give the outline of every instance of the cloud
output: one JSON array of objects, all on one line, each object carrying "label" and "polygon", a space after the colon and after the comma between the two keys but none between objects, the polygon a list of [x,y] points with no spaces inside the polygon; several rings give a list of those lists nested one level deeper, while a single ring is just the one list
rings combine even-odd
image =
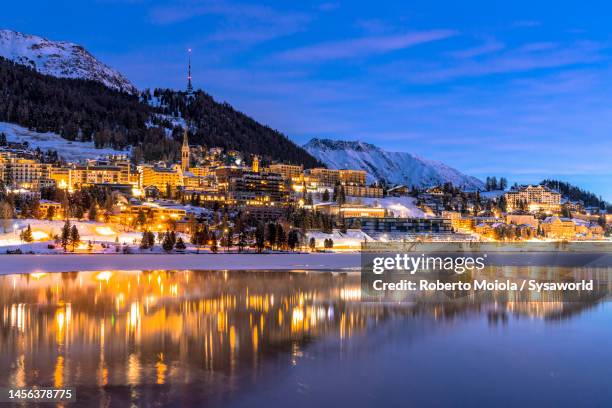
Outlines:
[{"label": "cloud", "polygon": [[317,9],[321,11],[331,11],[339,8],[340,7],[340,3],[338,2],[325,2],[327,3],[323,3],[317,6]]},{"label": "cloud", "polygon": [[172,24],[190,20],[197,17],[205,15],[215,15],[227,18],[273,23],[274,22],[292,20],[302,20],[307,19],[306,15],[299,13],[281,13],[269,7],[257,5],[238,3],[229,3],[224,1],[208,0],[191,0],[182,2],[178,4],[159,6],[155,7],[150,11],[149,16],[150,20],[155,24],[164,25]]},{"label": "cloud", "polygon": [[499,51],[505,48],[505,44],[494,40],[490,40],[481,45],[465,49],[452,52],[449,54],[452,56],[460,59],[471,58]]},{"label": "cloud", "polygon": [[522,28],[526,28],[537,27],[541,26],[541,22],[533,20],[521,20],[511,23],[512,27]]},{"label": "cloud", "polygon": [[550,43],[538,43],[528,44],[496,56],[477,61],[466,60],[449,67],[447,63],[443,66],[422,68],[417,72],[409,73],[408,77],[413,81],[427,83],[448,81],[459,78],[474,77],[479,77],[488,75],[524,72],[542,69],[558,68],[593,63],[599,61],[603,58],[600,52],[602,48],[599,44],[591,42],[579,42],[561,46]]},{"label": "cloud", "polygon": [[407,48],[421,44],[444,39],[454,36],[457,32],[450,30],[431,30],[426,31],[395,35],[377,36],[371,36],[338,41],[326,42],[294,49],[283,52],[277,55],[278,59],[289,61],[298,61],[302,62],[323,61],[353,58],[385,53],[393,51]]},{"label": "cloud", "polygon": [[207,27],[209,33],[203,41],[210,43],[217,42],[235,45],[251,45],[290,35],[304,30],[312,18],[309,14],[300,12],[285,12],[264,6],[239,3],[232,3],[222,0],[188,0],[180,3],[155,7],[149,12],[150,21],[158,25],[170,25],[209,15],[217,17],[213,26]]}]

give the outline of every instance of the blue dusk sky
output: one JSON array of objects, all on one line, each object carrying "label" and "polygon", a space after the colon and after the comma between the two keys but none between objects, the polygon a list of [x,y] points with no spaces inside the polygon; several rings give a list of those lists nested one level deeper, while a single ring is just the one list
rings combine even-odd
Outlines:
[{"label": "blue dusk sky", "polygon": [[266,2],[199,0],[158,1],[154,0],[23,0],[4,3],[0,15],[0,27],[81,44],[101,60],[122,72],[138,87],[186,87],[186,48],[192,48],[194,85],[284,133],[301,145],[313,137],[368,141],[390,150],[409,152],[446,163],[481,179],[488,175],[505,176],[512,182],[526,183],[552,177],[570,181],[612,200],[612,29],[610,23],[612,6],[609,2],[507,1],[379,1],[270,1]]}]

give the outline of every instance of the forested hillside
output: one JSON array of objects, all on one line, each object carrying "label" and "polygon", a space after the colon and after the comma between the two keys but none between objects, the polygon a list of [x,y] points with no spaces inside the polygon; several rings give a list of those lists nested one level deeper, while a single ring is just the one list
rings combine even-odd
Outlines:
[{"label": "forested hillside", "polygon": [[196,129],[194,135],[190,137],[190,142],[210,146],[217,146],[257,154],[264,157],[281,157],[288,162],[304,164],[306,168],[322,165],[302,147],[296,145],[284,135],[278,131],[263,125],[241,112],[237,111],[230,104],[216,102],[211,96],[201,90],[188,97],[185,93],[167,89],[156,89],[151,93],[143,93],[142,100],[155,100],[164,114],[172,116],[182,116]]},{"label": "forested hillside", "polygon": [[185,93],[168,90],[157,90],[153,93],[159,96],[160,104],[149,104],[151,96],[148,92],[140,97],[112,90],[97,82],[79,79],[64,79],[41,74],[25,66],[0,58],[0,121],[14,123],[39,132],[54,132],[66,139],[74,141],[93,141],[97,147],[111,147],[119,150],[134,145],[133,152],[137,160],[175,160],[180,147],[181,129],[173,127],[172,121],[166,120],[168,114],[184,117],[190,125],[190,143],[234,149],[247,154],[257,154],[268,160],[277,160],[302,164],[309,168],[318,164],[317,160],[282,134],[233,109],[230,105],[218,103],[206,93],[199,91],[188,101]]},{"label": "forested hillside", "polygon": [[540,184],[556,190],[565,197],[573,201],[582,201],[586,207],[595,207],[606,208],[609,204],[593,193],[582,189],[569,183],[557,180],[545,179]]}]

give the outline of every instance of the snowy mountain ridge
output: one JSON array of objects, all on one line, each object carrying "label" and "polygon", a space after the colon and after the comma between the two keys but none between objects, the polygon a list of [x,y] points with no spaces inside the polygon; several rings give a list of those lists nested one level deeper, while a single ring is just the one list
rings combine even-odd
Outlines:
[{"label": "snowy mountain ridge", "polygon": [[102,63],[81,46],[70,42],[60,41],[52,41],[38,36],[25,34],[10,30],[2,29],[0,33],[0,56],[19,64],[29,66],[40,73],[61,78],[83,79],[96,81],[112,89],[132,94],[137,92],[136,87],[119,72]]},{"label": "snowy mountain ridge", "polygon": [[390,152],[368,143],[357,141],[341,141],[313,138],[303,146],[308,152],[331,168],[340,169],[361,169],[366,171],[368,182],[383,180],[391,184],[403,184],[408,186],[429,187],[449,182],[456,186],[464,189],[477,190],[484,189],[484,184],[476,178],[462,173],[440,162],[421,158],[412,154],[403,152]]}]

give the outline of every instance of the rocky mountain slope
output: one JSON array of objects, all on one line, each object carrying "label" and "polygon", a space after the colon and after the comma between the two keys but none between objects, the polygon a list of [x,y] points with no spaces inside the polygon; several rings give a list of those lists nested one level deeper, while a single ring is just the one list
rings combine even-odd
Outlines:
[{"label": "rocky mountain slope", "polygon": [[484,185],[481,181],[474,177],[466,175],[457,170],[437,161],[424,159],[409,153],[401,152],[390,152],[368,143],[353,141],[338,141],[327,139],[320,139],[314,138],[304,145],[305,150],[331,168],[353,168],[365,170],[369,182],[383,180],[391,184],[401,184],[420,187],[428,187],[449,182],[455,186],[467,189],[483,189]]},{"label": "rocky mountain slope", "polygon": [[134,94],[138,90],[122,74],[102,63],[81,46],[70,42],[60,41],[52,41],[38,36],[25,34],[9,30],[0,30],[0,56],[17,63],[31,67],[40,73],[62,78],[81,79],[97,81],[114,90]]}]

